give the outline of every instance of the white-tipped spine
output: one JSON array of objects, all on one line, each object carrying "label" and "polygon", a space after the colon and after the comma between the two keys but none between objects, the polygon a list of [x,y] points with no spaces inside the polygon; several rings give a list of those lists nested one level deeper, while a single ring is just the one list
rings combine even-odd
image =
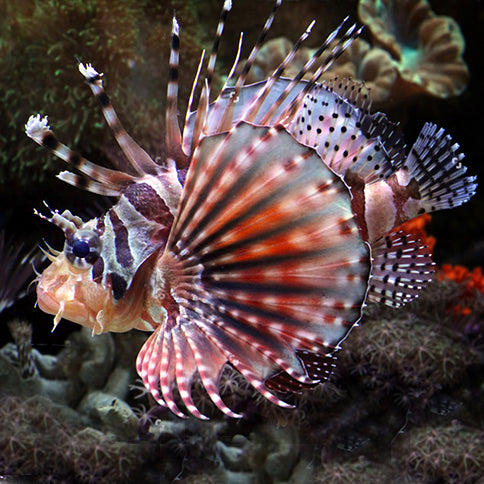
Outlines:
[{"label": "white-tipped spine", "polygon": [[48,115],[42,118],[40,114],[35,115],[31,115],[25,125],[25,131],[28,136],[35,141],[40,143],[42,139],[42,135],[50,130],[48,123]]},{"label": "white-tipped spine", "polygon": [[79,63],[78,67],[80,72],[87,80],[92,79],[98,77],[102,77],[103,75],[102,73],[98,73],[92,66],[92,64],[87,64]]},{"label": "white-tipped spine", "polygon": [[173,16],[172,23],[172,34],[179,36],[179,25],[177,20],[175,16]]}]

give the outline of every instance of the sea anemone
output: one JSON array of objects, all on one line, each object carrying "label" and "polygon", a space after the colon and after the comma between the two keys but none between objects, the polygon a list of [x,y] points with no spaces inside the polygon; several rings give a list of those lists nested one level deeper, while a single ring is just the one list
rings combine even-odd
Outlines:
[{"label": "sea anemone", "polygon": [[362,22],[366,24],[371,31],[375,41],[390,53],[395,61],[400,76],[394,90],[394,95],[407,96],[412,93],[424,92],[437,97],[446,98],[461,94],[466,88],[469,76],[467,67],[462,57],[465,45],[464,39],[458,24],[454,19],[444,16],[437,16],[431,9],[427,0],[360,0],[358,7],[358,14]]}]

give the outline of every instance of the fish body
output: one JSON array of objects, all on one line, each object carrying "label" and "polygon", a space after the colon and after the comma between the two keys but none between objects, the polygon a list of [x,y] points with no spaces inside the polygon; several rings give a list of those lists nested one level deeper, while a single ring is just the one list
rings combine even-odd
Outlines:
[{"label": "fish body", "polygon": [[[426,194],[434,200],[436,179],[427,192],[421,190],[436,164],[440,171],[442,158],[450,179],[442,190],[452,192],[445,199],[463,203],[472,193],[474,180],[453,173],[461,159],[442,132],[426,134],[407,157],[402,151],[402,142],[394,125],[381,115],[370,114],[367,102],[355,94],[346,95],[338,88],[318,85],[317,73],[312,81],[302,81],[303,72],[289,80],[280,76],[309,32],[309,28],[273,75],[263,83],[244,87],[244,79],[281,2],[277,2],[247,63],[233,87],[224,87],[214,103],[208,104],[217,47],[231,2],[225,1],[198,108],[187,116],[182,136],[177,121],[177,95],[179,26],[174,18],[167,106],[166,159],[158,165],[124,130],[102,86],[102,75],[89,65],[78,66],[99,101],[107,121],[130,164],[130,170],[111,170],[93,164],[58,141],[44,117],[32,116],[25,127],[28,135],[82,173],[61,172],[59,179],[99,194],[117,196],[117,203],[101,217],[85,222],[67,211],[43,217],[60,227],[66,236],[64,251],[48,254],[52,263],[37,280],[38,307],[54,316],[56,326],[62,317],[92,328],[93,333],[139,329],[153,332],[138,355],[137,370],[155,399],[181,417],[187,412],[204,419],[190,392],[195,378],[199,378],[214,404],[228,416],[238,416],[220,397],[219,382],[224,366],[230,364],[242,374],[258,392],[277,405],[288,406],[273,391],[294,391],[317,384],[331,373],[331,357],[351,327],[359,321],[366,298],[399,305],[415,297],[432,274],[430,255],[411,235],[391,231],[396,225],[427,207]],[[360,32],[351,26],[322,63],[321,74]],[[334,41],[342,27],[337,28],[323,44],[317,56]],[[462,183],[465,195],[455,197],[456,183]],[[405,187],[406,206],[398,197]],[[302,71],[310,70],[312,58]],[[181,402],[173,395],[176,386]],[[420,205],[410,200],[412,193]]]}]

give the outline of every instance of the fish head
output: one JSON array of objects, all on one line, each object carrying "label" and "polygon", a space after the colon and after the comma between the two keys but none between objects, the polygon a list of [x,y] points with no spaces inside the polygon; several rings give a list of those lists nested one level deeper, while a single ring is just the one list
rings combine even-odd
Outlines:
[{"label": "fish head", "polygon": [[123,291],[123,298],[117,298],[119,281],[109,272],[107,278],[103,260],[109,260],[110,246],[103,241],[104,235],[100,228],[103,224],[96,218],[85,223],[67,210],[61,214],[54,210],[50,218],[39,215],[63,229],[65,236],[64,248],[60,252],[49,247],[47,255],[51,263],[37,278],[37,300],[39,308],[46,313],[54,315],[54,330],[62,318],[92,329],[94,335],[109,331],[122,332],[135,328],[152,330],[141,317],[142,296],[142,269],[128,290]]}]

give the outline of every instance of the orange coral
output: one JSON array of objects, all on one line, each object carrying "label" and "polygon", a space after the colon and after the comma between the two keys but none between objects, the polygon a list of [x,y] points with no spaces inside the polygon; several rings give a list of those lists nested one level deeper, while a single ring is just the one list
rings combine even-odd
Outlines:
[{"label": "orange coral", "polygon": [[473,306],[476,299],[476,291],[477,291],[484,295],[484,277],[481,267],[476,267],[471,271],[464,266],[460,265],[443,264],[439,273],[439,280],[451,280],[456,282],[462,286],[463,290],[461,298],[467,304],[458,304],[449,309],[456,315],[467,316],[473,314],[473,309],[468,306]]},{"label": "orange coral", "polygon": [[462,285],[470,292],[476,290],[484,294],[484,277],[481,267],[476,267],[471,271],[466,267],[459,265],[443,264],[439,276],[439,280],[452,280]]}]

